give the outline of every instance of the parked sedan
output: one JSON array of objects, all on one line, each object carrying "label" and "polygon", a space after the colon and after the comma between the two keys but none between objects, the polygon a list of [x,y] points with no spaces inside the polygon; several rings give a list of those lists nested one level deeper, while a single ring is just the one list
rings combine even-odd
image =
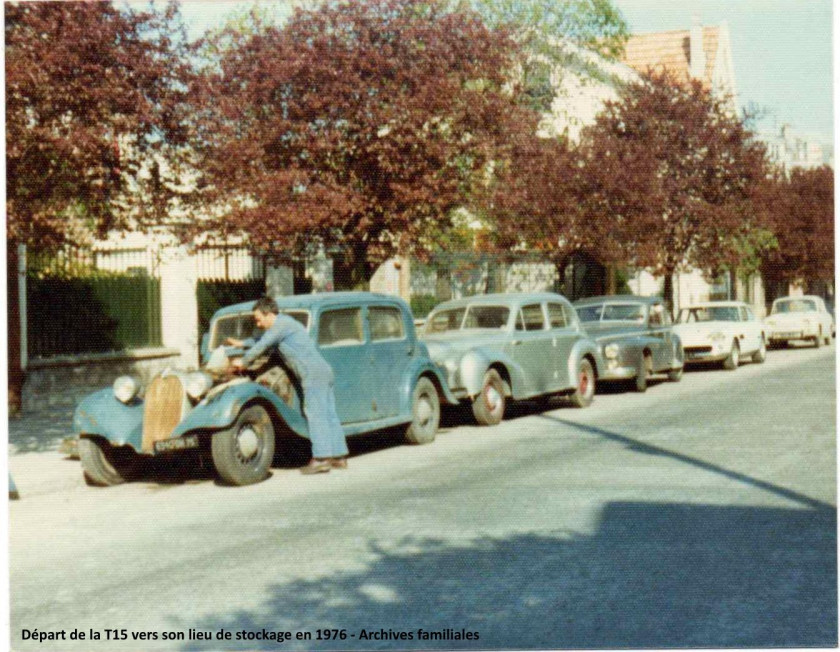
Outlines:
[{"label": "parked sedan", "polygon": [[823,344],[829,345],[835,330],[834,318],[828,310],[823,299],[817,296],[806,295],[801,297],[787,297],[776,299],[773,303],[770,315],[765,318],[764,323],[768,330],[770,344],[786,346],[790,341],[801,340],[811,340],[818,349]]},{"label": "parked sedan", "polygon": [[586,331],[598,344],[598,353],[603,370],[598,380],[631,382],[636,391],[643,392],[647,389],[649,376],[656,373],[666,373],[669,380],[676,382],[681,379],[684,362],[682,345],[679,336],[674,333],[670,317],[661,298],[626,295],[589,297],[573,303]]},{"label": "parked sedan", "polygon": [[454,395],[462,401],[470,403],[476,420],[483,425],[492,425],[500,422],[504,414],[507,399],[517,400],[567,393],[575,406],[584,407],[591,403],[599,370],[595,345],[582,330],[571,304],[562,296],[551,293],[512,293],[478,296],[450,301],[437,306],[427,319],[422,337],[433,359],[441,368]]},{"label": "parked sedan", "polygon": [[[309,438],[298,379],[276,359],[257,360],[245,375],[231,375],[228,359],[243,355],[243,349],[222,347],[227,338],[259,337],[252,314],[253,301],[221,309],[213,318],[203,342],[205,367],[199,372],[164,371],[143,390],[135,379],[125,376],[117,379],[112,387],[90,395],[77,408],[74,419],[83,469],[90,482],[104,486],[123,482],[145,458],[195,449],[209,453],[219,475],[230,484],[245,485],[265,479],[273,457],[276,435],[291,434]],[[416,339],[411,311],[401,299],[362,292],[294,296],[278,300],[280,309],[303,323],[335,374],[335,406],[348,437],[388,427],[403,426],[406,440],[418,444],[433,441],[438,426],[441,401],[457,403],[424,344]]]},{"label": "parked sedan", "polygon": [[730,370],[737,369],[740,361],[749,356],[757,363],[763,363],[766,357],[766,337],[764,324],[758,320],[749,306],[744,303],[735,301],[721,301],[701,303],[681,309],[674,331],[679,335],[682,341],[687,363],[722,362],[725,369]]}]

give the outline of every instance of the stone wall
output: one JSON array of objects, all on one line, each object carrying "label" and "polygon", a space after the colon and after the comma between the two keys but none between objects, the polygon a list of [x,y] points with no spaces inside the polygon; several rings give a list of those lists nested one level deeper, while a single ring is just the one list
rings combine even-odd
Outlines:
[{"label": "stone wall", "polygon": [[153,377],[168,367],[183,369],[194,367],[182,357],[177,349],[147,349],[124,353],[53,357],[47,360],[34,359],[29,361],[24,389],[24,412],[50,406],[76,402],[92,391],[111,386],[119,375],[132,375],[144,384],[148,383]]}]

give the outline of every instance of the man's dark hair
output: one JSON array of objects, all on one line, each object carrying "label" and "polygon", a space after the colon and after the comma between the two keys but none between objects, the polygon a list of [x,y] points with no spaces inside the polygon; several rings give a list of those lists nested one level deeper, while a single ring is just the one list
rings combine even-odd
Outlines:
[{"label": "man's dark hair", "polygon": [[267,296],[262,296],[255,304],[252,311],[259,311],[265,314],[270,313],[275,314],[279,314],[279,309],[275,301],[271,298]]}]

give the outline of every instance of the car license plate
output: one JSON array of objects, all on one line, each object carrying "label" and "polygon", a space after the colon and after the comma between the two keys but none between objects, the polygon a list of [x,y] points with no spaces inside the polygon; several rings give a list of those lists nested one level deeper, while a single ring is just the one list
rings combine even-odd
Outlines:
[{"label": "car license plate", "polygon": [[176,451],[195,448],[199,447],[198,435],[189,435],[173,439],[160,441],[156,442],[154,446],[156,454],[157,453]]}]

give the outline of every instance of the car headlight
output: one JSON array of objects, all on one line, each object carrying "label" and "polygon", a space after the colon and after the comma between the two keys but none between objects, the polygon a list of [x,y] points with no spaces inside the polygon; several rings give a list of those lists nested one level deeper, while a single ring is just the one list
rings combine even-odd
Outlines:
[{"label": "car headlight", "polygon": [[708,335],[708,339],[714,342],[722,342],[726,339],[726,335],[721,332],[716,332]]},{"label": "car headlight", "polygon": [[138,382],[133,378],[129,376],[121,376],[116,379],[113,384],[113,389],[115,397],[120,401],[127,404],[133,400],[138,394],[140,387]]},{"label": "car headlight", "polygon": [[199,399],[212,387],[213,383],[212,378],[207,374],[203,372],[193,372],[186,377],[185,388],[186,391],[189,396],[194,399]]},{"label": "car headlight", "polygon": [[619,345],[616,343],[611,343],[604,346],[604,356],[609,359],[613,359],[618,357],[619,351]]}]

